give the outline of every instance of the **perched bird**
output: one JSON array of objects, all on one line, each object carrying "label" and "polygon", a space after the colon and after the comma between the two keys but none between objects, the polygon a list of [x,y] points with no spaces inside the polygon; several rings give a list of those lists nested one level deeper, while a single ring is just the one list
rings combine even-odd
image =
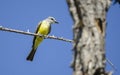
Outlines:
[{"label": "perched bird", "polygon": [[[51,29],[51,24],[56,23],[58,23],[55,19],[54,17],[49,17],[39,23],[35,33],[37,34],[48,35],[50,33]],[[43,40],[44,38],[43,37],[35,36],[34,36],[33,40],[32,49],[27,58],[26,59],[26,60],[33,61],[34,56],[37,49],[39,45]]]}]

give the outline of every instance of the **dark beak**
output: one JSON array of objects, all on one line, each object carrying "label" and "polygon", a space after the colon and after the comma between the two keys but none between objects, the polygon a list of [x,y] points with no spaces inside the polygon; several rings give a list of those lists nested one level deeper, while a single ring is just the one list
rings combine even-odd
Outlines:
[{"label": "dark beak", "polygon": [[57,24],[60,22],[55,21],[56,25]]}]

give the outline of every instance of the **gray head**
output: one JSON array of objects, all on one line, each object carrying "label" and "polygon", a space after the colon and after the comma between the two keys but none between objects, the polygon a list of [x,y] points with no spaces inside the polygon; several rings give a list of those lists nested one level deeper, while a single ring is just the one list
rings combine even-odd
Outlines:
[{"label": "gray head", "polygon": [[49,17],[45,19],[46,21],[52,24],[54,23],[58,23],[55,19],[54,17]]}]

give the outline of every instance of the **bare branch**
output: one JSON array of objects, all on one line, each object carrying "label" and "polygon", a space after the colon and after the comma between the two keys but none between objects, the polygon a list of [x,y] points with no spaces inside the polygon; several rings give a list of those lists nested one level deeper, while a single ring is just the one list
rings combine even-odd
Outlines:
[{"label": "bare branch", "polygon": [[117,69],[111,61],[107,58],[106,59],[106,60],[111,66],[116,72],[117,70]]},{"label": "bare branch", "polygon": [[74,40],[70,40],[62,37],[57,37],[53,35],[52,36],[48,35],[44,35],[32,33],[28,31],[28,32],[23,31],[14,29],[8,28],[1,26],[0,25],[0,30],[5,31],[17,33],[26,35],[37,36],[43,37],[49,39],[54,39],[63,41],[72,43],[73,41]]}]

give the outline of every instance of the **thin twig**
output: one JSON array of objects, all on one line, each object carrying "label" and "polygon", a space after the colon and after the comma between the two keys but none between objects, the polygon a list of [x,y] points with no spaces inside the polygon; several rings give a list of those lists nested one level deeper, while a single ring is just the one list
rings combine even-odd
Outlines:
[{"label": "thin twig", "polygon": [[5,31],[17,33],[28,35],[34,36],[38,36],[43,37],[49,39],[54,39],[63,41],[72,43],[73,41],[74,40],[70,40],[62,37],[57,37],[48,35],[44,35],[32,33],[28,31],[28,32],[23,31],[19,30],[17,30],[13,29],[0,26],[0,30]]},{"label": "thin twig", "polygon": [[116,72],[117,70],[113,63],[107,58],[106,59],[107,61]]}]

